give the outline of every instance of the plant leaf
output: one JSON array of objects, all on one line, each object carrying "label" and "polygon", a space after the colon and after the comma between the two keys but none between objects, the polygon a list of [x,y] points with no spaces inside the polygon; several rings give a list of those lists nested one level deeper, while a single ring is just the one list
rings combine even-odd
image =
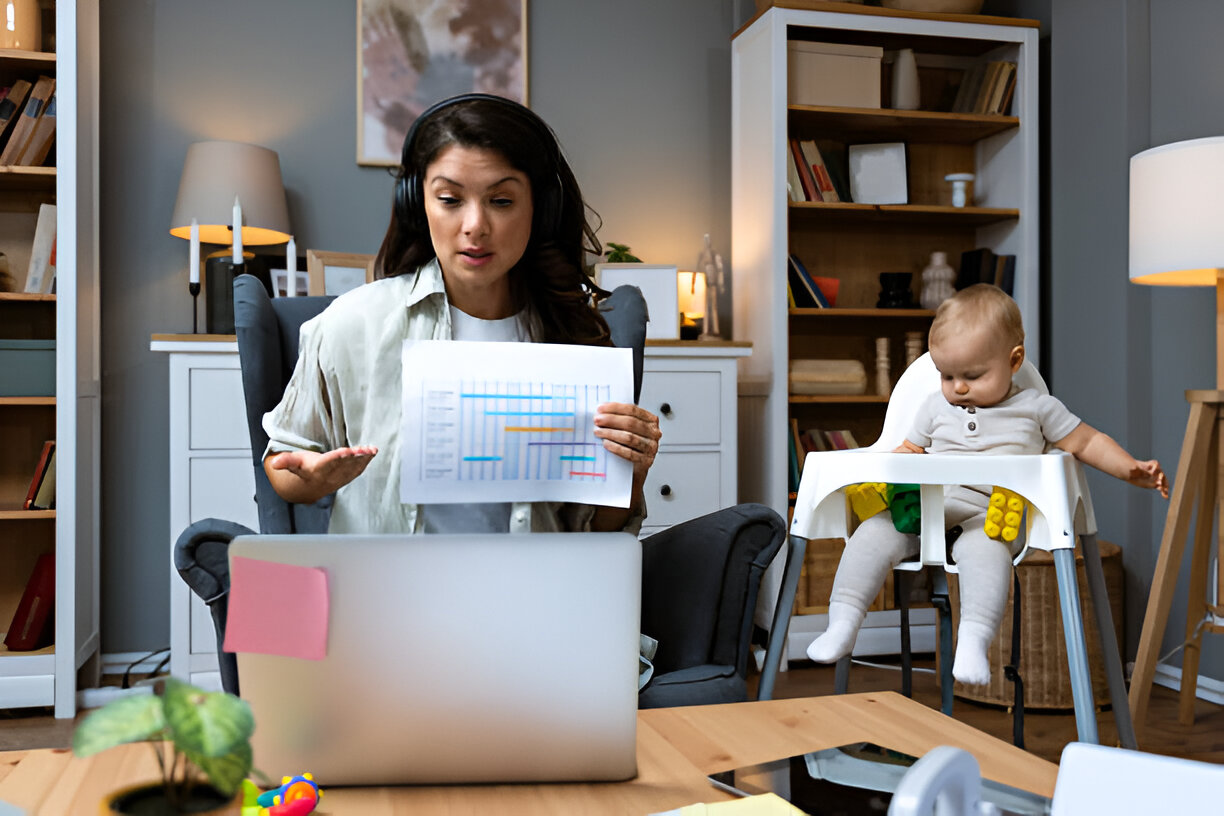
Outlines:
[{"label": "plant leaf", "polygon": [[251,746],[245,741],[233,747],[231,751],[222,756],[211,757],[199,756],[190,751],[186,752],[190,761],[197,765],[216,789],[224,795],[231,796],[238,790],[242,782],[251,772],[253,757]]},{"label": "plant leaf", "polygon": [[73,736],[73,750],[78,757],[87,757],[117,745],[148,740],[160,735],[166,725],[161,697],[150,694],[141,694],[117,699],[87,715],[77,727]]},{"label": "plant leaf", "polygon": [[189,755],[211,758],[222,756],[245,744],[254,730],[254,720],[248,704],[235,696],[220,692],[208,692],[168,677],[164,697],[166,726],[175,745]]}]

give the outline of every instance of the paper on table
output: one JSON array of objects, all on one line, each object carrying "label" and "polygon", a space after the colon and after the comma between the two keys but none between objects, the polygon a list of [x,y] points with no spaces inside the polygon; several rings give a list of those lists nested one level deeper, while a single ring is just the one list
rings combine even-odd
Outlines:
[{"label": "paper on table", "polygon": [[403,401],[401,439],[401,502],[414,503],[565,501],[628,508],[633,468],[629,461],[606,451],[594,432],[595,407],[606,402],[633,403],[632,350],[620,348],[533,343],[430,341],[406,341],[403,350]]},{"label": "paper on table", "polygon": [[326,572],[322,568],[290,565],[236,556],[231,559],[230,588],[224,650],[228,652],[254,653],[320,660],[326,656],[328,630],[329,598]]}]

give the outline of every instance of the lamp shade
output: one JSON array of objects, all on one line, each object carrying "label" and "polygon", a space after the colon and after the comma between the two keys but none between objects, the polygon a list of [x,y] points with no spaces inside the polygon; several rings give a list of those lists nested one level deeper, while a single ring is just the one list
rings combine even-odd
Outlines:
[{"label": "lamp shade", "polygon": [[241,202],[242,220],[241,238],[244,245],[261,245],[283,243],[289,239],[289,218],[277,152],[267,148],[245,143],[226,141],[205,141],[188,145],[170,229],[171,234],[181,238],[190,238],[192,219],[198,220],[200,240],[205,243],[230,244],[235,197]]},{"label": "lamp shade", "polygon": [[1216,286],[1218,269],[1224,268],[1224,137],[1210,137],[1167,144],[1140,152],[1130,159],[1129,276],[1134,283],[1182,286]]}]

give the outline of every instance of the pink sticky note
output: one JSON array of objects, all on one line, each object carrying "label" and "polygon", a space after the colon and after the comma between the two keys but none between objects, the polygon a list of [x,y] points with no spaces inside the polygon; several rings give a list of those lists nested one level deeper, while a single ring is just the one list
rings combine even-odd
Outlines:
[{"label": "pink sticky note", "polygon": [[236,556],[231,559],[231,580],[224,650],[228,652],[255,653],[318,660],[325,658],[327,647],[329,598],[326,572],[320,568],[289,565]]}]

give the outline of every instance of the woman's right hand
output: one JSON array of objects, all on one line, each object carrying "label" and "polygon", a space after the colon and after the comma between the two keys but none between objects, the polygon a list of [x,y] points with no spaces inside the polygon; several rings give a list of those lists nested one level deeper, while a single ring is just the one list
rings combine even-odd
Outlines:
[{"label": "woman's right hand", "polygon": [[379,452],[373,445],[340,448],[323,453],[304,451],[290,451],[270,455],[265,460],[265,470],[274,489],[285,500],[296,503],[312,503],[348,484],[362,474],[370,461]]}]

